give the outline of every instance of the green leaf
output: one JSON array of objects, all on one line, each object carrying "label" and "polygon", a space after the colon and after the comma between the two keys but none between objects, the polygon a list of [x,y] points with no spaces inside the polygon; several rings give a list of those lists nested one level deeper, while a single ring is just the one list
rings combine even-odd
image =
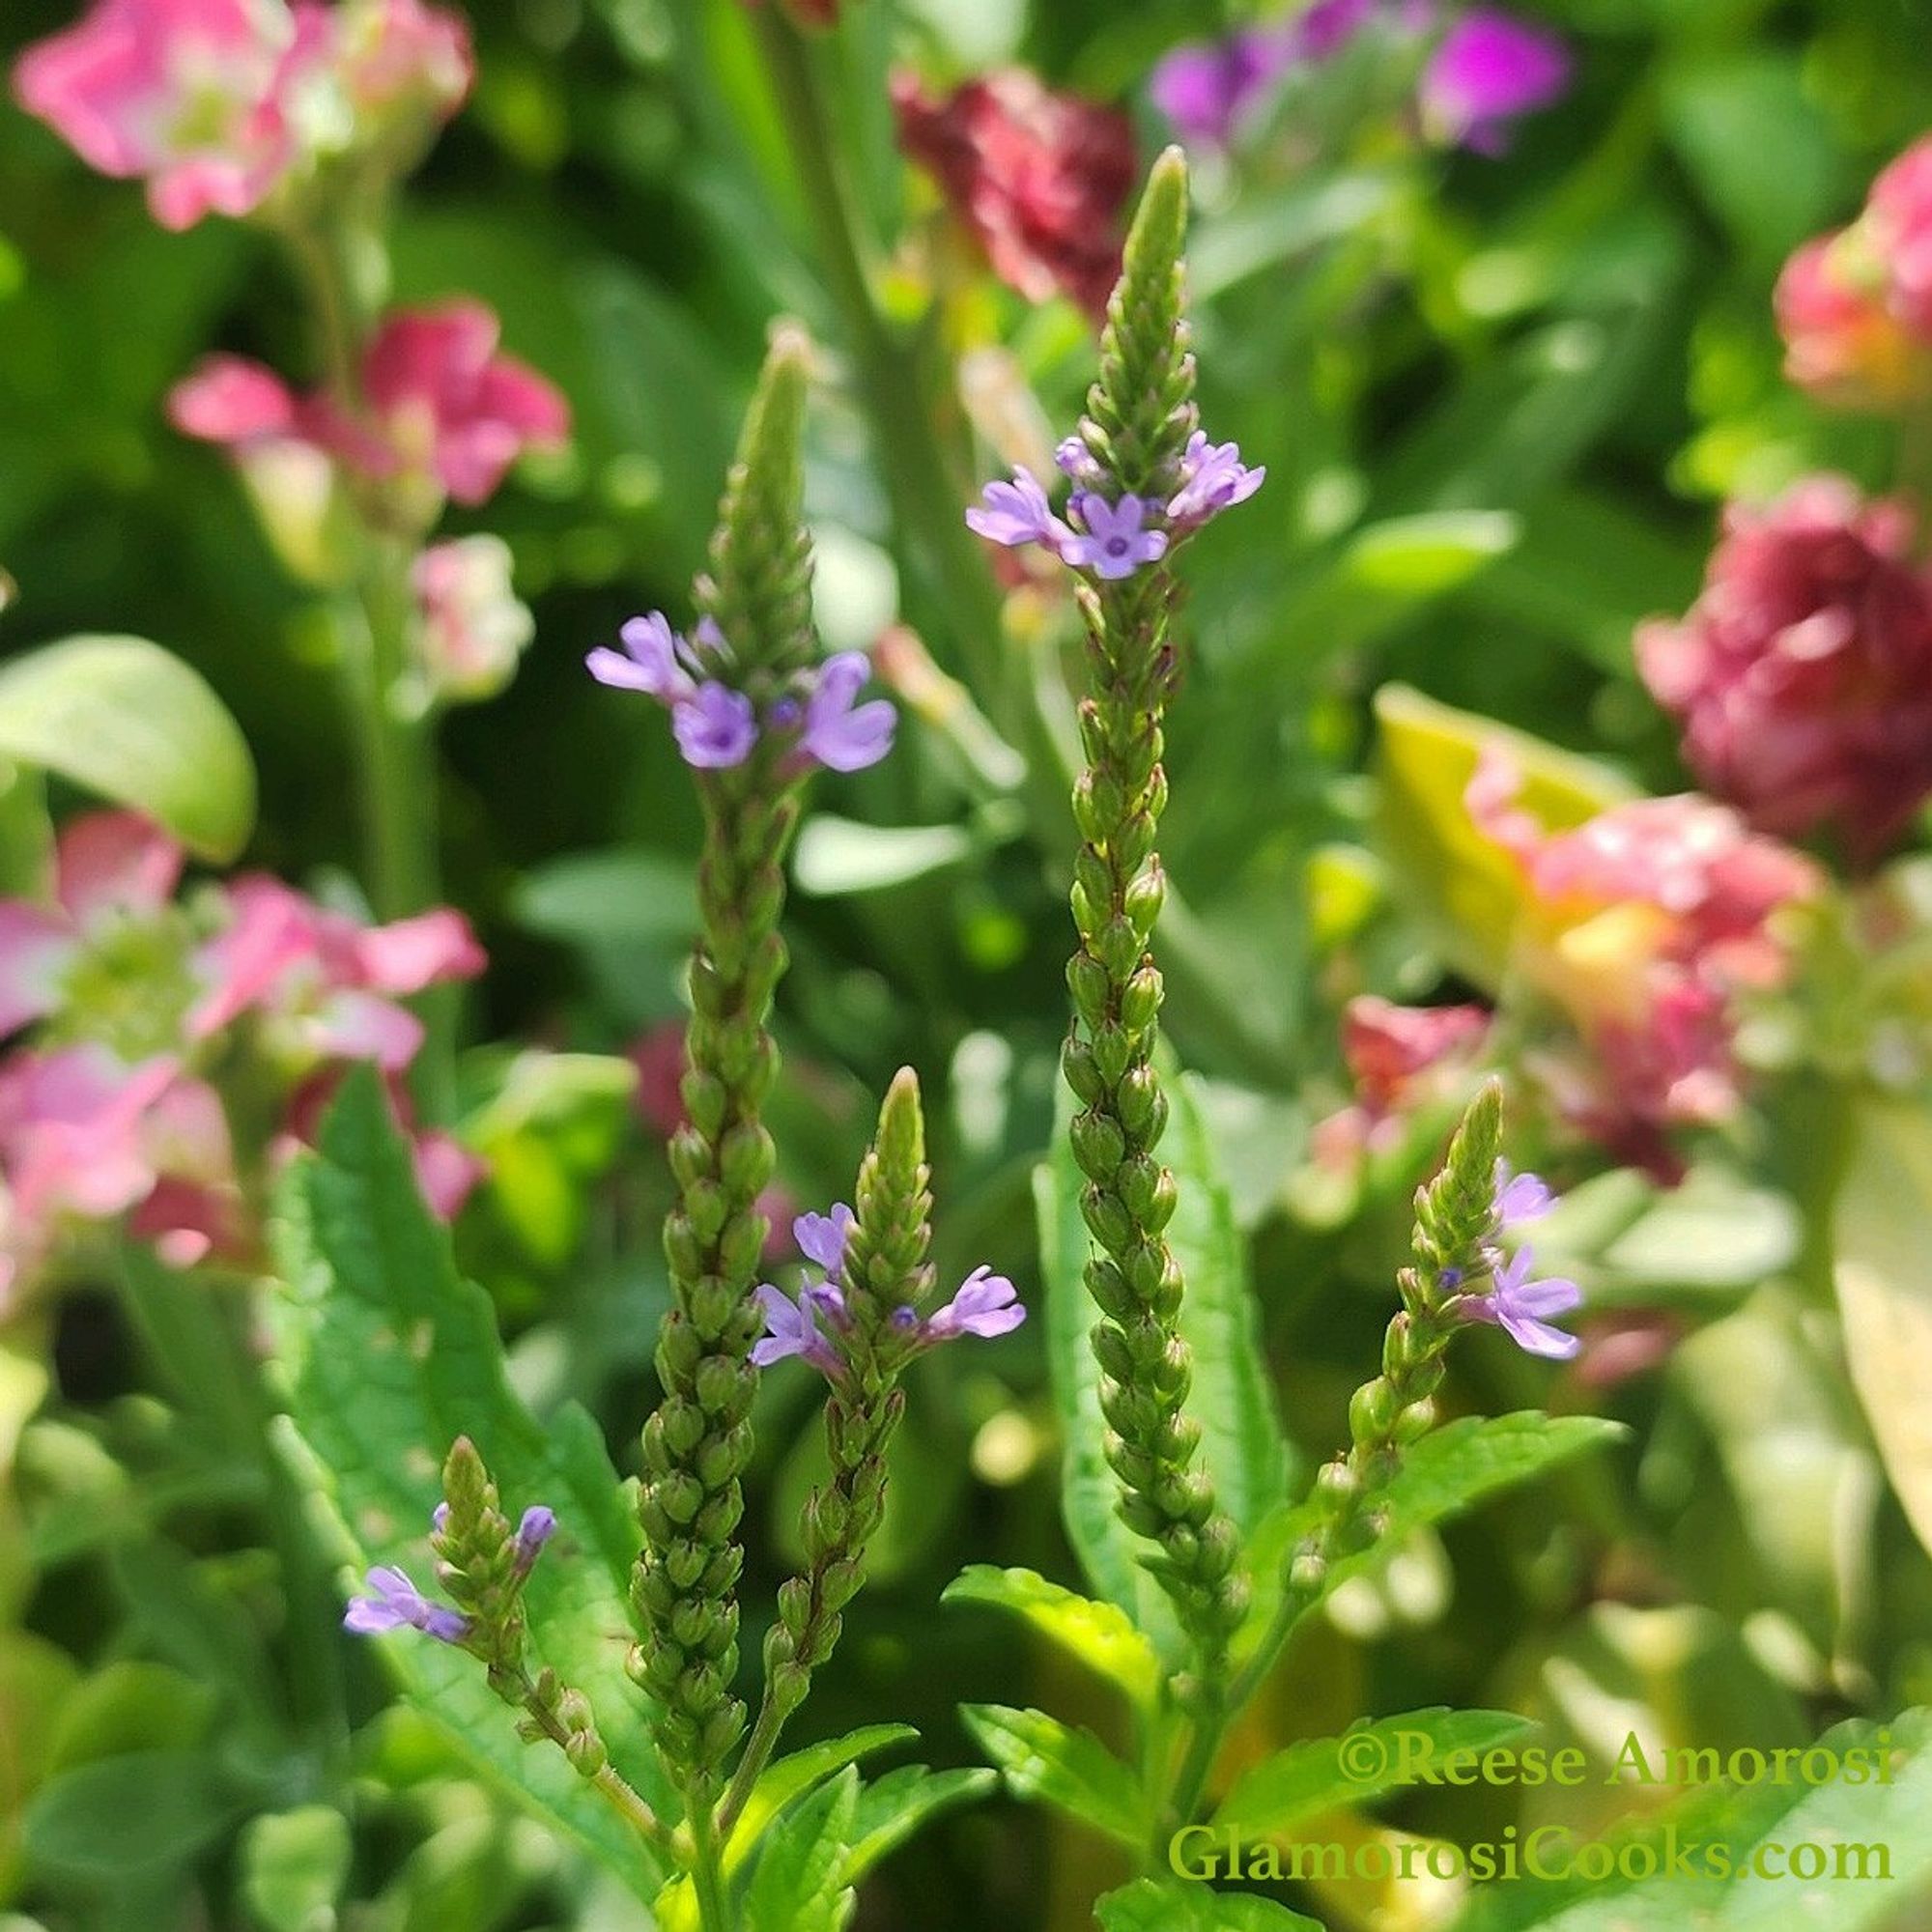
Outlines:
[{"label": "green leaf", "polygon": [[1100,1898],[1094,1910],[1102,1932],[1322,1932],[1319,1922],[1261,1896],[1217,1892],[1205,1883],[1143,1879]]},{"label": "green leaf", "polygon": [[52,1879],[113,1885],[186,1862],[225,1832],[238,1806],[213,1755],[195,1750],[150,1750],[128,1753],[84,1765],[49,1781],[30,1803],[24,1822],[23,1842],[30,1863]]},{"label": "green leaf", "polygon": [[0,669],[0,756],[36,766],[148,815],[202,858],[223,864],[238,857],[252,831],[256,803],[255,769],[238,725],[201,675],[158,646],[137,637],[78,637],[30,653]]},{"label": "green leaf", "polygon": [[933,1816],[955,1805],[986,1796],[998,1785],[997,1774],[982,1768],[952,1769],[936,1773],[922,1765],[896,1769],[863,1788],[850,1830],[851,1842],[844,1868],[846,1882],[855,1883]]},{"label": "green leaf", "polygon": [[79,1667],[67,1652],[30,1632],[9,1629],[0,1631],[0,1899],[13,1895],[19,1857],[19,1842],[27,1802],[43,1778],[66,1706],[82,1680]]},{"label": "green leaf", "polygon": [[[1889,1782],[1840,1780],[1812,1787],[1801,1779],[1708,1788],[1606,1835],[1604,1842],[1613,1860],[1633,1846],[1650,1846],[1654,1860],[1629,1857],[1634,1867],[1656,1862],[1657,1877],[1550,1878],[1477,1887],[1456,1932],[1902,1932],[1932,1887],[1932,1836],[1922,1826],[1932,1803],[1932,1713],[1907,1712],[1883,1726],[1860,1719],[1833,1727],[1818,1742],[1831,1752],[1877,1751],[1886,1733],[1895,1755]],[[1752,1861],[1775,1846],[1775,1868],[1787,1874],[1790,1851],[1801,1846],[1821,1847],[1827,1869],[1819,1882],[1756,1877]],[[1671,1872],[1671,1847],[1722,1848],[1733,1877],[1687,1876]],[[1878,1876],[1880,1846],[1889,1876]]]},{"label": "green leaf", "polygon": [[1414,1781],[1413,1768],[1459,1751],[1481,1752],[1506,1743],[1534,1728],[1530,1720],[1509,1713],[1429,1709],[1354,1724],[1343,1737],[1298,1741],[1246,1771],[1236,1780],[1213,1815],[1214,1828],[1242,1835],[1284,1835],[1320,1814],[1365,1804],[1390,1790]]},{"label": "green leaf", "polygon": [[[1278,1505],[1289,1490],[1290,1458],[1262,1345],[1258,1308],[1250,1287],[1247,1253],[1193,1082],[1164,1068],[1172,1111],[1160,1153],[1174,1170],[1179,1205],[1165,1233],[1188,1285],[1179,1324],[1194,1358],[1188,1412],[1203,1428],[1197,1464],[1211,1472],[1220,1504],[1245,1538]],[[1149,1548],[1116,1514],[1117,1481],[1101,1451],[1105,1426],[1098,1405],[1097,1371],[1087,1337],[1097,1316],[1082,1278],[1092,1243],[1078,1204],[1085,1183],[1066,1138],[1074,1102],[1063,1084],[1057,1096],[1054,1149],[1034,1176],[1046,1293],[1045,1324],[1048,1360],[1063,1431],[1062,1508],[1071,1541],[1093,1589],[1126,1612],[1166,1660],[1179,1660],[1182,1646],[1171,1606],[1142,1564]]]},{"label": "green leaf", "polygon": [[845,1884],[846,1846],[857,1809],[860,1775],[850,1766],[786,1814],[765,1839],[744,1902],[743,1932],[836,1932],[849,1920],[854,1897]]},{"label": "green leaf", "polygon": [[1492,721],[1436,702],[1406,687],[1389,684],[1377,693],[1375,707],[1378,724],[1377,828],[1379,847],[1402,880],[1402,901],[1418,915],[1448,964],[1491,993],[1501,983],[1523,896],[1516,861],[1476,828],[1463,800],[1484,747],[1505,750],[1524,776],[1520,807],[1551,830],[1572,828],[1634,794],[1634,789],[1605,769]]},{"label": "green leaf", "polygon": [[64,1772],[89,1762],[149,1748],[198,1747],[205,1741],[220,1698],[215,1689],[165,1664],[132,1659],[112,1661],[90,1675],[65,1703],[47,1765],[50,1772]]},{"label": "green leaf", "polygon": [[1116,1605],[1087,1599],[1027,1569],[978,1564],[970,1566],[943,1592],[941,1603],[980,1603],[1015,1613],[1063,1651],[1120,1688],[1139,1708],[1151,1708],[1160,1683],[1159,1661],[1151,1645]]},{"label": "green leaf", "polygon": [[[352,1077],[323,1125],[318,1151],[296,1164],[285,1186],[278,1247],[284,1288],[271,1306],[291,1422],[338,1526],[341,1550],[352,1565],[397,1564],[423,1577],[428,1518],[440,1496],[440,1463],[456,1435],[472,1435],[492,1467],[511,1514],[540,1500],[554,1508],[560,1527],[555,1554],[533,1572],[526,1595],[537,1656],[592,1701],[620,1771],[660,1806],[667,1798],[647,1735],[642,1701],[622,1667],[631,1637],[626,1594],[639,1533],[593,1421],[573,1407],[543,1430],[509,1390],[489,1297],[457,1276],[445,1233],[417,1192],[410,1154],[373,1077]],[[593,1852],[648,1899],[666,1877],[653,1855],[551,1746],[521,1743],[512,1711],[491,1693],[473,1658],[408,1633],[375,1640],[404,1686],[477,1772]]]},{"label": "green leaf", "polygon": [[959,1708],[963,1722],[1001,1770],[1016,1797],[1043,1802],[1092,1826],[1137,1852],[1145,1846],[1152,1826],[1146,1800],[1135,1775],[1089,1731],[1071,1729],[1038,1710],[969,1703]]},{"label": "green leaf", "polygon": [[1873,1097],[1862,1098],[1854,1115],[1843,1179],[1833,1211],[1835,1288],[1852,1380],[1869,1421],[1886,1471],[1921,1544],[1932,1550],[1932,1404],[1926,1400],[1925,1370],[1932,1357],[1932,1282],[1925,1262],[1932,1249],[1932,1124],[1920,1107]]},{"label": "green leaf", "polygon": [[242,1890],[249,1911],[265,1932],[332,1932],[336,1922],[335,1902],[348,1876],[354,1850],[348,1821],[331,1806],[317,1804],[254,1819],[242,1837]]}]

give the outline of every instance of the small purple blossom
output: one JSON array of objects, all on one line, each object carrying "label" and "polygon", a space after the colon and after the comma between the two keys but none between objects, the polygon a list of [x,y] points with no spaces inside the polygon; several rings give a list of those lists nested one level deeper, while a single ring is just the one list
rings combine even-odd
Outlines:
[{"label": "small purple blossom", "polygon": [[1045,490],[1025,467],[1015,467],[1011,482],[995,481],[983,486],[983,503],[967,509],[964,517],[970,528],[989,541],[1009,548],[1036,543],[1058,549],[1071,535],[1064,523],[1052,513]]},{"label": "small purple blossom", "polygon": [[793,1222],[794,1239],[801,1253],[823,1269],[829,1279],[836,1279],[841,1270],[846,1244],[858,1218],[849,1205],[838,1201],[823,1215],[810,1211],[800,1214]]},{"label": "small purple blossom", "polygon": [[533,1505],[525,1511],[520,1521],[515,1540],[515,1571],[518,1576],[526,1576],[555,1531],[556,1521],[554,1511],[543,1505]]},{"label": "small purple blossom", "polygon": [[1092,569],[1100,579],[1111,581],[1123,579],[1165,554],[1169,541],[1165,531],[1144,527],[1148,506],[1140,497],[1127,493],[1112,505],[1094,492],[1078,493],[1071,504],[1086,533],[1071,536],[1060,545],[1060,554],[1068,565]]},{"label": "small purple blossom", "polygon": [[870,662],[862,652],[844,652],[834,655],[819,668],[814,687],[805,704],[801,748],[822,767],[849,774],[881,761],[891,750],[897,717],[891,702],[879,698],[856,706],[853,701],[871,674]]},{"label": "small purple blossom", "polygon": [[923,1322],[923,1337],[932,1343],[967,1334],[989,1339],[1010,1332],[1025,1320],[1026,1310],[1018,1301],[1012,1282],[982,1264],[967,1277],[952,1299]]},{"label": "small purple blossom", "polygon": [[1515,1173],[1506,1159],[1498,1158],[1494,1172],[1494,1211],[1499,1225],[1506,1229],[1538,1219],[1549,1212],[1555,1205],[1555,1196],[1547,1184],[1533,1173]]},{"label": "small purple blossom", "polygon": [[[1248,29],[1217,42],[1194,43],[1176,47],[1157,64],[1149,82],[1150,99],[1184,140],[1202,147],[1226,147],[1238,129],[1239,123],[1300,53],[1293,34]],[[1341,4],[1362,6],[1365,0],[1341,0]],[[1338,0],[1324,0],[1332,8]]]},{"label": "small purple blossom", "polygon": [[675,633],[663,613],[654,611],[626,621],[619,631],[622,652],[600,646],[589,653],[584,663],[594,678],[609,687],[641,692],[670,705],[686,701],[696,693],[696,661],[684,639]]},{"label": "small purple blossom", "polygon": [[433,1533],[441,1534],[446,1530],[450,1513],[448,1501],[440,1501],[434,1509],[431,1520]]},{"label": "small purple blossom", "polygon": [[1563,94],[1571,74],[1571,58],[1559,38],[1493,8],[1475,8],[1452,24],[1426,64],[1418,93],[1425,126],[1435,137],[1489,155],[1500,153],[1507,146],[1508,121],[1549,104]]},{"label": "small purple blossom", "polygon": [[1565,1278],[1529,1279],[1534,1257],[1525,1245],[1495,1266],[1489,1294],[1466,1297],[1459,1305],[1465,1317],[1497,1324],[1526,1352],[1555,1360],[1575,1357],[1581,1346],[1578,1338],[1549,1324],[1547,1318],[1572,1312],[1582,1304],[1582,1293],[1576,1283]]},{"label": "small purple blossom", "polygon": [[685,762],[696,769],[720,769],[740,765],[750,756],[758,737],[755,710],[750,697],[721,683],[710,681],[698,686],[691,699],[673,705],[672,729]]},{"label": "small purple blossom", "polygon": [[469,1635],[469,1619],[425,1598],[402,1569],[384,1566],[369,1569],[364,1582],[367,1594],[352,1598],[343,1618],[344,1629],[358,1634],[379,1634],[406,1627],[413,1628],[442,1642],[457,1643]]},{"label": "small purple blossom", "polygon": [[797,1356],[829,1377],[837,1377],[841,1367],[838,1354],[817,1325],[815,1312],[828,1306],[823,1297],[830,1293],[842,1313],[842,1299],[832,1288],[806,1292],[796,1300],[768,1283],[757,1288],[755,1295],[766,1317],[767,1332],[752,1347],[751,1361],[761,1369],[790,1356]]},{"label": "small purple blossom", "polygon": [[1056,447],[1054,460],[1057,468],[1070,480],[1084,488],[1093,488],[1105,481],[1105,472],[1081,435],[1075,434],[1063,439]]},{"label": "small purple blossom", "polygon": [[1265,479],[1265,467],[1245,467],[1236,443],[1210,444],[1204,432],[1196,430],[1190,438],[1181,462],[1182,485],[1169,502],[1166,513],[1173,526],[1190,529],[1200,526],[1215,515],[1253,497]]}]

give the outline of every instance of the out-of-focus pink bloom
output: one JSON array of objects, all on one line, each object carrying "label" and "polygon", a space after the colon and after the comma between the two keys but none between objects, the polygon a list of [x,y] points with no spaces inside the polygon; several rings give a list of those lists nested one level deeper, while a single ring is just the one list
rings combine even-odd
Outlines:
[{"label": "out-of-focus pink bloom", "polygon": [[1635,640],[1639,669],[1653,694],[1684,725],[1684,758],[1707,789],[1734,803],[1759,830],[1794,837],[1830,827],[1858,860],[1870,860],[1900,832],[1932,789],[1932,579],[1911,559],[1911,511],[1900,501],[1866,502],[1846,479],[1822,475],[1804,481],[1768,508],[1729,507],[1700,598],[1684,619],[1642,626]]},{"label": "out-of-focus pink bloom", "polygon": [[997,276],[1034,302],[1064,292],[1094,317],[1102,313],[1120,268],[1122,212],[1138,174],[1130,121],[1119,111],[1049,90],[1024,70],[1008,69],[972,79],[945,98],[930,95],[908,73],[895,75],[893,93],[901,148],[936,179],[954,213],[980,241]]},{"label": "out-of-focus pink bloom", "polygon": [[514,592],[512,553],[500,537],[479,534],[434,544],[418,556],[412,573],[418,603],[418,664],[429,692],[445,702],[481,699],[502,691],[513,678],[519,657],[534,637],[534,619]]},{"label": "out-of-focus pink bloom", "polygon": [[652,1027],[634,1041],[628,1055],[639,1076],[633,1099],[639,1118],[656,1137],[668,1142],[687,1119],[681,1092],[686,1054],[684,1023],[670,1019]]},{"label": "out-of-focus pink bloom", "polygon": [[1792,255],[1780,275],[1775,293],[1775,311],[1785,345],[1785,373],[1793,383],[1843,407],[1884,409],[1911,400],[1932,384],[1932,341],[1918,341],[1886,306],[1882,291],[1846,265],[1846,238],[1836,234],[1810,241]]},{"label": "out-of-focus pink bloom", "polygon": [[439,122],[454,114],[469,95],[474,79],[474,65],[468,27],[460,14],[412,0],[346,0],[335,14],[335,73],[352,109],[361,120],[383,122],[412,111]]},{"label": "out-of-focus pink bloom", "polygon": [[[415,1177],[427,1205],[440,1219],[453,1220],[488,1171],[487,1164],[448,1133],[421,1128],[402,1069],[385,1069],[383,1084],[393,1121],[410,1141]],[[284,1111],[281,1133],[270,1151],[276,1163],[286,1163],[316,1141],[322,1122],[349,1069],[343,1061],[323,1065],[297,1086]]]},{"label": "out-of-focus pink bloom", "polygon": [[1354,1103],[1316,1124],[1310,1141],[1318,1164],[1342,1171],[1354,1167],[1366,1153],[1381,1151],[1400,1139],[1405,1120],[1422,1105],[1454,1091],[1487,1039],[1491,1015],[1474,1004],[1421,1008],[1398,1005],[1378,996],[1361,995],[1348,1002],[1341,1034],[1344,1058],[1356,1089]]},{"label": "out-of-focus pink bloom", "polygon": [[1425,128],[1436,138],[1493,155],[1506,147],[1509,122],[1558,99],[1569,83],[1572,63],[1563,42],[1552,34],[1492,8],[1473,8],[1451,25],[1428,61],[1420,81],[1419,99]]},{"label": "out-of-focus pink bloom", "polygon": [[[1192,43],[1174,48],[1157,63],[1149,81],[1149,97],[1185,141],[1198,147],[1227,147],[1252,109],[1264,99],[1274,83],[1293,64],[1299,50],[1290,34],[1263,29],[1243,29],[1218,42]],[[1344,0],[1357,10],[1374,0]]]},{"label": "out-of-focus pink bloom", "polygon": [[280,0],[99,0],[77,25],[27,48],[14,69],[14,90],[22,105],[54,128],[93,167],[116,178],[144,178],[154,217],[165,227],[183,230],[212,213],[240,217],[253,212],[304,158],[298,128],[298,99],[328,59],[329,17],[325,8],[301,0],[293,10]]},{"label": "out-of-focus pink bloom", "polygon": [[1882,171],[1871,186],[1863,218],[1866,247],[1884,265],[1887,304],[1892,314],[1921,344],[1932,345],[1932,136],[1923,137]]},{"label": "out-of-focus pink bloom", "polygon": [[1696,796],[1646,799],[1613,807],[1572,830],[1548,834],[1514,804],[1520,778],[1504,756],[1489,754],[1468,787],[1473,819],[1520,867],[1525,900],[1510,952],[1513,971],[1559,1010],[1577,1036],[1580,1053],[1562,1046],[1528,1056],[1563,1113],[1621,1154],[1674,1179],[1675,1166],[1663,1138],[1666,1128],[1724,1121],[1738,1107],[1738,1071],[1733,1053],[1738,995],[1777,987],[1789,971],[1789,950],[1774,924],[1778,910],[1817,891],[1820,874],[1800,853],[1750,833],[1735,811]]},{"label": "out-of-focus pink bloom", "polygon": [[327,395],[297,397],[268,369],[236,356],[212,356],[176,387],[169,401],[172,419],[183,432],[243,451],[291,437],[322,448],[354,471],[379,478],[417,479],[468,505],[481,502],[494,493],[513,462],[527,448],[557,446],[569,438],[571,413],[560,393],[526,364],[498,353],[499,327],[489,307],[464,298],[432,308],[398,311],[388,318],[368,346],[361,373],[362,398],[355,410]]}]

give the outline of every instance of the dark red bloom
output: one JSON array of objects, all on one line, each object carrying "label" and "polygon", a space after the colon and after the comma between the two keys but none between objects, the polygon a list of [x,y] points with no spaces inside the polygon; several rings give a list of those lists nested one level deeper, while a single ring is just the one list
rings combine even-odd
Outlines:
[{"label": "dark red bloom", "polygon": [[1047,89],[1031,72],[1009,68],[969,81],[945,98],[928,95],[914,75],[898,73],[892,84],[901,148],[936,178],[955,214],[974,232],[1002,281],[1037,302],[1062,291],[1093,315],[1100,316],[1121,268],[1122,215],[1139,173],[1131,124],[1122,112]]}]

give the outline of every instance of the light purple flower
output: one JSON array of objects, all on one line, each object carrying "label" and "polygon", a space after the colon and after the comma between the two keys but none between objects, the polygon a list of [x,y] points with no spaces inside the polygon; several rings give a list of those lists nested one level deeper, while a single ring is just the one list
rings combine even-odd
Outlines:
[{"label": "light purple flower", "polygon": [[1475,8],[1451,26],[1431,56],[1420,81],[1419,98],[1425,125],[1434,137],[1493,156],[1506,146],[1509,120],[1548,104],[1563,93],[1571,76],[1571,59],[1561,39],[1495,9]]},{"label": "light purple flower", "polygon": [[450,1513],[448,1501],[440,1501],[432,1513],[432,1528],[435,1533],[441,1534],[446,1530]]},{"label": "light purple flower", "polygon": [[802,750],[821,766],[847,774],[868,767],[885,757],[891,749],[897,718],[892,703],[880,698],[854,707],[853,700],[871,674],[869,660],[861,652],[842,652],[829,658],[818,670],[816,682],[805,706]]},{"label": "light purple flower", "polygon": [[757,738],[756,713],[750,697],[717,681],[706,681],[686,700],[673,704],[672,730],[686,763],[699,769],[728,768],[741,764],[750,756]]},{"label": "light purple flower", "polygon": [[592,676],[609,687],[642,692],[669,705],[688,700],[696,693],[696,662],[687,645],[661,612],[654,611],[628,620],[619,631],[622,652],[600,646],[589,653],[585,661]]},{"label": "light purple flower", "polygon": [[970,507],[964,515],[969,527],[987,540],[1008,547],[1020,547],[1034,542],[1059,549],[1070,534],[1065,525],[1052,513],[1045,490],[1026,468],[1016,466],[1011,482],[995,481],[983,486],[983,504]]},{"label": "light purple flower", "polygon": [[1174,525],[1196,528],[1222,510],[1247,500],[1258,491],[1265,477],[1265,467],[1249,468],[1241,462],[1238,446],[1233,441],[1217,445],[1209,443],[1204,432],[1194,431],[1182,458],[1182,485],[1167,505],[1167,515]]},{"label": "light purple flower", "polygon": [[1515,1173],[1506,1159],[1498,1158],[1494,1172],[1494,1209],[1499,1225],[1504,1228],[1518,1226],[1542,1217],[1553,1208],[1556,1197],[1541,1178],[1532,1173]]},{"label": "light purple flower", "polygon": [[1105,480],[1105,473],[1082,437],[1076,434],[1064,438],[1056,447],[1054,460],[1057,468],[1071,480],[1084,488],[1092,488]]},{"label": "light purple flower", "polygon": [[829,1377],[837,1377],[841,1367],[837,1353],[816,1323],[815,1312],[827,1308],[826,1295],[831,1295],[842,1312],[842,1299],[833,1288],[808,1291],[795,1301],[773,1285],[759,1285],[755,1295],[766,1317],[767,1332],[752,1347],[751,1361],[762,1369],[789,1356],[797,1356]]},{"label": "light purple flower", "polygon": [[556,1525],[554,1514],[547,1505],[533,1505],[525,1511],[520,1521],[515,1541],[515,1571],[520,1576],[527,1575],[554,1532]]},{"label": "light purple flower", "polygon": [[1579,1339],[1553,1326],[1545,1319],[1573,1311],[1581,1305],[1583,1295],[1576,1283],[1565,1278],[1528,1279],[1534,1257],[1525,1245],[1496,1266],[1490,1293],[1463,1298],[1459,1305],[1464,1317],[1499,1324],[1515,1343],[1528,1353],[1554,1359],[1575,1357],[1581,1346]]},{"label": "light purple flower", "polygon": [[366,1595],[355,1597],[349,1603],[343,1620],[344,1628],[355,1634],[379,1634],[410,1626],[442,1642],[459,1643],[469,1633],[469,1620],[452,1609],[433,1604],[422,1595],[406,1573],[395,1567],[370,1568],[365,1578]]},{"label": "light purple flower", "polygon": [[936,1342],[966,1334],[991,1339],[1009,1332],[1025,1320],[1026,1310],[1018,1303],[1014,1287],[1007,1277],[993,1274],[989,1266],[983,1264],[973,1271],[947,1304],[935,1311],[923,1324],[924,1339]]},{"label": "light purple flower", "polygon": [[1092,569],[1100,579],[1114,581],[1127,577],[1143,565],[1159,559],[1169,547],[1166,532],[1144,527],[1147,506],[1141,497],[1128,493],[1112,504],[1094,492],[1077,495],[1072,505],[1086,530],[1084,535],[1071,535],[1060,545],[1060,554],[1068,565]]},{"label": "light purple flower", "polygon": [[[1175,48],[1155,66],[1149,86],[1150,99],[1185,141],[1205,147],[1227,147],[1246,113],[1300,53],[1293,34],[1246,29],[1218,42],[1192,43]],[[1339,4],[1360,8],[1366,0],[1339,0]],[[1325,0],[1331,9],[1338,0]]]},{"label": "light purple flower", "polygon": [[826,1215],[806,1211],[793,1221],[794,1239],[801,1253],[823,1269],[829,1279],[836,1279],[840,1271],[847,1240],[856,1224],[856,1215],[849,1204],[836,1202]]}]

